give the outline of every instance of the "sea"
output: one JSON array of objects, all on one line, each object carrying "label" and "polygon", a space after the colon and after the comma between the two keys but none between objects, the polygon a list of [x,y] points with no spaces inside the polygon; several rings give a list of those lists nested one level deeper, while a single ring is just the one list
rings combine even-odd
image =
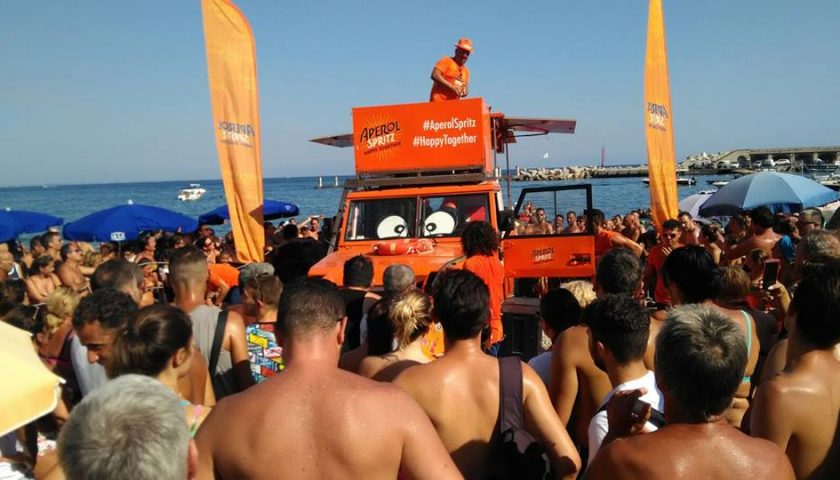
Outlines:
[{"label": "sea", "polygon": [[[225,203],[222,181],[189,179],[180,181],[62,185],[47,185],[0,188],[0,208],[41,212],[61,217],[67,223],[99,210],[130,202],[163,207],[191,216],[196,217]],[[633,209],[649,207],[649,190],[639,177],[531,182],[512,182],[511,191],[512,201],[508,202],[506,182],[502,182],[505,205],[516,203],[522,188],[585,184],[592,185],[594,207],[602,210],[608,215],[624,214]],[[342,188],[333,188],[336,176],[323,177],[322,183],[329,188],[317,188],[320,177],[264,178],[264,198],[286,201],[299,205],[301,219],[309,215],[321,215],[328,217],[335,215],[342,193]],[[732,180],[732,175],[696,176],[697,185],[679,187],[680,199],[703,190],[715,190],[709,183],[716,180]],[[198,183],[208,191],[199,200],[183,202],[177,199],[178,192],[192,183]],[[229,232],[229,226],[221,225],[214,228],[218,234]],[[342,185],[348,176],[338,176],[338,183]]]}]

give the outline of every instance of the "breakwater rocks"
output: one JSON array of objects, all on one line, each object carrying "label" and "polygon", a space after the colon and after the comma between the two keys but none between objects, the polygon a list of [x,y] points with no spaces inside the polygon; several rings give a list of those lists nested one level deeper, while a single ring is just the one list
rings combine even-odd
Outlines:
[{"label": "breakwater rocks", "polygon": [[646,166],[623,167],[574,166],[569,167],[547,168],[544,167],[534,168],[527,168],[517,167],[515,175],[513,179],[517,181],[541,181],[564,180],[576,180],[594,178],[629,177],[646,177],[648,173]]}]

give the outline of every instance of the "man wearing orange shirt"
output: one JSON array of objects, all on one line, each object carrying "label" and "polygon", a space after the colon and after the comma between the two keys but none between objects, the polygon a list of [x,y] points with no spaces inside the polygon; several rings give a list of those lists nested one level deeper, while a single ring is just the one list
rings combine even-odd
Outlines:
[{"label": "man wearing orange shirt", "polygon": [[217,259],[217,263],[208,263],[209,273],[208,283],[211,291],[217,292],[213,302],[216,306],[222,306],[225,301],[235,304],[240,302],[241,296],[239,290],[239,270],[230,264],[231,258],[228,253],[224,252],[219,254]]},{"label": "man wearing orange shirt", "polygon": [[438,61],[433,70],[431,77],[433,84],[430,95],[430,102],[455,100],[468,95],[469,70],[465,65],[473,49],[471,40],[464,37],[459,40],[455,47],[455,54],[451,57],[444,57]]}]

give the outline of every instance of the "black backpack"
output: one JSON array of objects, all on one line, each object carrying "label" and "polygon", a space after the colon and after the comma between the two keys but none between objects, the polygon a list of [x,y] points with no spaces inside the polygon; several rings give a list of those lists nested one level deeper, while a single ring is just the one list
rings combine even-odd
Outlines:
[{"label": "black backpack", "polygon": [[491,480],[505,480],[510,479],[533,480],[551,478],[551,465],[545,450],[523,427],[522,394],[523,388],[521,363],[518,357],[498,358],[500,371],[500,386],[499,427],[498,436],[494,438],[488,465],[486,479]]}]

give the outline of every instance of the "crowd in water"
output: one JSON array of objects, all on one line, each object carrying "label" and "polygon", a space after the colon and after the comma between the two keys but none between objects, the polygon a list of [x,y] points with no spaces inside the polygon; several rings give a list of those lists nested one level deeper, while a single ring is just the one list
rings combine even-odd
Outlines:
[{"label": "crowd in water", "polygon": [[[538,296],[543,350],[525,363],[508,354],[502,310],[505,282],[496,229],[483,222],[470,222],[460,237],[466,261],[429,279],[417,277],[409,265],[395,263],[378,273],[368,255],[345,260],[342,286],[308,275],[309,268],[326,255],[330,230],[316,218],[266,229],[266,262],[236,265],[232,238],[218,239],[208,224],[191,234],[151,232],[134,244],[66,242],[57,231],[32,238],[27,247],[12,241],[0,247],[0,319],[29,333],[43,364],[64,379],[59,406],[50,414],[0,437],[0,479],[203,478],[676,478],[840,478],[840,237],[817,209],[778,215],[763,206],[718,225],[683,212],[653,228],[639,211],[609,218],[597,210],[546,217],[545,210],[527,204],[509,234],[594,234],[597,272],[592,280],[524,279],[519,291]],[[373,288],[374,272],[383,282]]]}]

